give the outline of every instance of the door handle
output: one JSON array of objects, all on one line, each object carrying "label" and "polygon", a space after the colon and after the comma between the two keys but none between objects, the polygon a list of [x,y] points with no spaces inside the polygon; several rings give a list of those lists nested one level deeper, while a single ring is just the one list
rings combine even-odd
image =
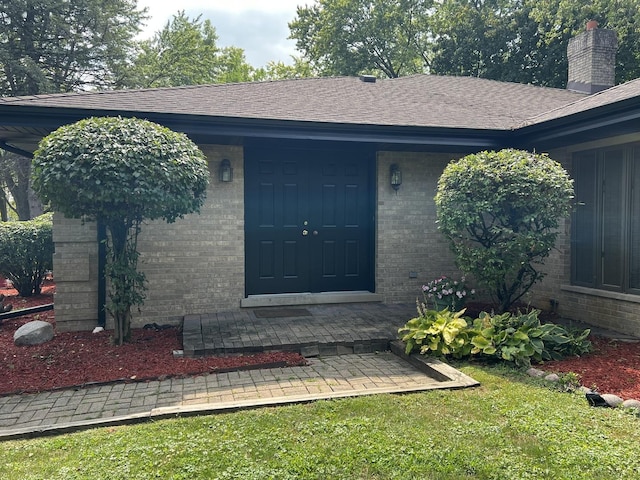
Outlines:
[{"label": "door handle", "polygon": [[302,235],[305,236],[307,236],[309,232],[307,232],[309,231],[305,229],[302,231]]}]

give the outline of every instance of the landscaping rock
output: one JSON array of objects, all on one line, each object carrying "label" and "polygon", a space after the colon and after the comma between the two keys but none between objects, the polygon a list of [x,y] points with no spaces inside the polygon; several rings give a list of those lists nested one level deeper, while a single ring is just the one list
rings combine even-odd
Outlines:
[{"label": "landscaping rock", "polygon": [[611,407],[614,408],[622,404],[623,403],[623,399],[617,396],[618,395],[608,394],[601,394],[602,399]]},{"label": "landscaping rock", "polygon": [[545,380],[551,382],[558,382],[560,379],[558,375],[554,373],[550,374],[549,374],[544,377]]},{"label": "landscaping rock", "polygon": [[585,394],[589,393],[593,393],[592,389],[589,388],[584,386],[580,386],[577,390],[579,392]]},{"label": "landscaping rock", "polygon": [[529,376],[534,377],[543,377],[545,374],[546,373],[542,370],[538,369],[531,367],[533,368],[529,368],[526,372]]},{"label": "landscaping rock", "polygon": [[637,410],[640,411],[640,401],[635,399],[629,399],[622,402],[622,407],[627,408],[632,408]]},{"label": "landscaping rock", "polygon": [[25,324],[16,330],[14,334],[14,342],[16,346],[35,345],[47,342],[53,339],[54,333],[52,324],[44,321],[33,321]]}]

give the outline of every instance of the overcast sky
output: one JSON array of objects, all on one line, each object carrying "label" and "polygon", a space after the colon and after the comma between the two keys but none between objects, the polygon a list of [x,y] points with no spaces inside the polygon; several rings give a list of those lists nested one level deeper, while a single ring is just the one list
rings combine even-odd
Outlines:
[{"label": "overcast sky", "polygon": [[218,35],[218,47],[235,46],[244,49],[247,62],[255,67],[263,66],[269,61],[282,61],[288,64],[292,64],[290,56],[296,54],[294,41],[286,39],[289,35],[288,23],[295,18],[297,5],[312,4],[314,0],[161,0],[138,0],[139,8],[147,7],[149,17],[142,38],[150,38],[156,32],[162,29],[175,13],[182,9],[192,19],[202,14],[202,19],[210,19]]}]

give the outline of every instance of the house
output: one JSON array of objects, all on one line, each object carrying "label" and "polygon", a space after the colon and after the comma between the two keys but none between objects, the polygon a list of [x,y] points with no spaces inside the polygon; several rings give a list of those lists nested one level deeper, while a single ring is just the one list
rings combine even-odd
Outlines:
[{"label": "house", "polygon": [[[90,116],[131,116],[145,118],[186,134],[199,145],[208,158],[212,178],[203,211],[169,225],[156,221],[144,226],[139,246],[150,289],[145,303],[133,324],[178,322],[185,314],[221,311],[252,306],[371,301],[391,303],[415,301],[421,284],[443,274],[457,275],[446,239],[437,231],[434,200],[437,180],[448,162],[471,152],[510,147],[548,152],[568,169],[576,181],[577,205],[574,216],[563,226],[557,246],[546,264],[547,277],[532,293],[531,304],[547,309],[553,304],[560,314],[640,336],[640,195],[634,185],[640,178],[640,79],[614,87],[615,32],[591,27],[570,42],[568,89],[553,89],[474,78],[421,75],[381,80],[366,76],[359,78],[323,78],[126,91],[89,92],[0,99],[0,146],[30,155],[41,138],[57,127]],[[100,254],[96,225],[56,215],[54,223],[57,329],[93,329],[99,320],[98,305],[104,304],[99,281]]]}]

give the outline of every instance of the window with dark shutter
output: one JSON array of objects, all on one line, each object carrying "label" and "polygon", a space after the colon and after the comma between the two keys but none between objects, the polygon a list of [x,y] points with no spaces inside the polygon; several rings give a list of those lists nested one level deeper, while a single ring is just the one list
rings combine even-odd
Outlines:
[{"label": "window with dark shutter", "polygon": [[573,174],[575,182],[576,206],[572,219],[572,236],[571,240],[572,256],[572,284],[614,291],[640,294],[640,146],[626,146],[575,153],[573,160]]}]

